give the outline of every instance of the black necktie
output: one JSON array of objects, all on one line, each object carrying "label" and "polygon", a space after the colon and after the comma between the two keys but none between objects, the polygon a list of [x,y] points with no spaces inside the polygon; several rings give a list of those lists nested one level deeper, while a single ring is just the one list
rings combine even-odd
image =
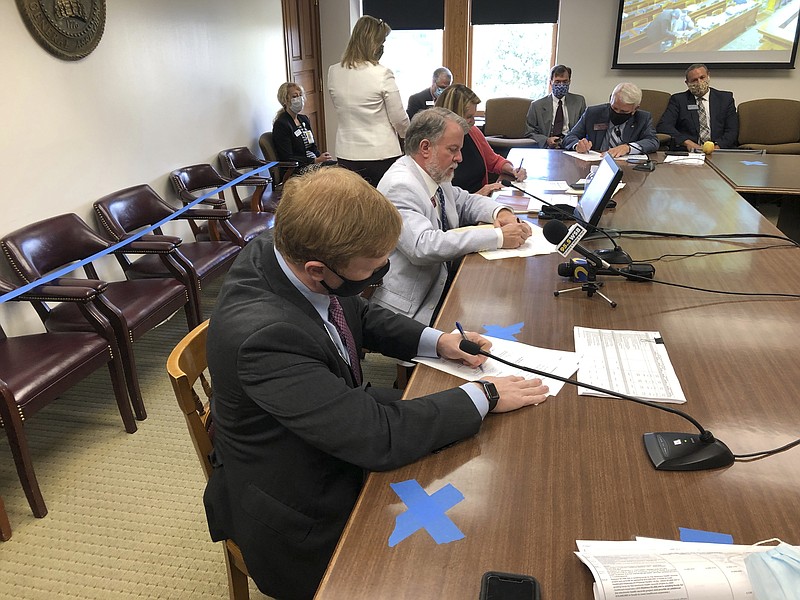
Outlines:
[{"label": "black necktie", "polygon": [[550,135],[552,137],[561,137],[563,130],[564,123],[563,100],[559,99],[558,105],[552,127]]},{"label": "black necktie", "polygon": [[438,187],[436,192],[438,200],[440,211],[441,226],[443,231],[448,231],[450,227],[445,208],[445,200],[442,188]]}]

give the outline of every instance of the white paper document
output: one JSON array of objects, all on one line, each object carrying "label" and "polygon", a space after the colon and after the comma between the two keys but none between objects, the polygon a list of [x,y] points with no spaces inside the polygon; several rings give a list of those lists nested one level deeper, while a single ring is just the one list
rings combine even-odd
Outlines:
[{"label": "white paper document", "polygon": [[672,163],[686,165],[703,165],[705,161],[705,154],[696,153],[692,153],[687,156],[679,156],[671,155],[664,158],[664,163]]},{"label": "white paper document", "polygon": [[[656,401],[676,403],[685,403],[686,399],[668,355],[666,347],[659,332],[593,329],[575,326],[574,330],[575,348],[580,360],[579,381],[633,396]],[[606,394],[579,387],[579,394],[606,397]]]},{"label": "white paper document", "polygon": [[482,251],[479,254],[487,260],[494,260],[517,257],[524,257],[549,254],[555,251],[555,246],[544,238],[543,232],[542,228],[528,222],[533,234],[520,247],[512,249],[501,249]]},{"label": "white paper document", "polygon": [[[574,374],[578,366],[576,353],[536,347],[518,342],[487,336],[483,336],[492,342],[491,353],[508,361],[567,378]],[[415,357],[414,361],[456,376],[468,381],[473,381],[485,376],[498,377],[512,375],[518,375],[530,380],[540,376],[511,367],[490,358],[482,365],[482,369],[474,369],[450,360],[421,357]],[[549,396],[556,396],[565,383],[542,376],[543,384],[549,386]]]},{"label": "white paper document", "polygon": [[[535,194],[541,199],[552,204],[568,204],[573,208],[577,205],[579,197],[565,192],[561,194]],[[531,198],[528,205],[528,212],[538,213],[542,208],[543,202],[534,198]]]},{"label": "white paper document", "polygon": [[627,600],[753,600],[753,594],[743,559],[749,554],[768,550],[772,546],[750,546],[641,539],[634,541],[590,541],[580,540],[576,542],[579,550],[576,554],[592,573],[594,580],[593,592],[595,600],[614,600],[623,598]]},{"label": "white paper document", "polygon": [[587,153],[580,153],[573,151],[563,151],[563,154],[573,157],[586,162],[598,162],[602,161],[603,157],[601,153],[591,150]]}]

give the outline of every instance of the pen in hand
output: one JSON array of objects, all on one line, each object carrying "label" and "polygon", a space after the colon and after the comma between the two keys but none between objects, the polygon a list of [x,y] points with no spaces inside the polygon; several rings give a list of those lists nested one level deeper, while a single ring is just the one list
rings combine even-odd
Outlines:
[{"label": "pen in hand", "polygon": [[[468,341],[468,339],[462,326],[457,320],[455,323],[457,329],[461,335],[463,340]],[[482,372],[484,372],[482,365],[478,365],[478,369]]]}]

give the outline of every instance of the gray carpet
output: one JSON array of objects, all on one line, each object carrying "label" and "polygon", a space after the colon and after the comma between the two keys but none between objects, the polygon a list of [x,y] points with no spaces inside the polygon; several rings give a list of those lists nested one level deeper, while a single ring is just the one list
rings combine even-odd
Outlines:
[{"label": "gray carpet", "polygon": [[[12,540],[0,544],[0,599],[36,600],[65,599],[228,598],[228,591],[222,549],[209,540],[201,499],[205,481],[184,421],[178,408],[165,369],[166,356],[187,331],[183,311],[136,343],[136,359],[148,415],[134,435],[125,433],[114,401],[107,370],[102,369],[25,422],[39,484],[50,512],[43,520],[33,517],[19,483],[5,435],[0,443],[0,488],[13,529]],[[369,353],[364,363],[365,377],[375,385],[391,385],[396,373],[394,361]],[[213,306],[217,286],[205,292],[204,307]],[[251,583],[251,598],[264,598]]]}]

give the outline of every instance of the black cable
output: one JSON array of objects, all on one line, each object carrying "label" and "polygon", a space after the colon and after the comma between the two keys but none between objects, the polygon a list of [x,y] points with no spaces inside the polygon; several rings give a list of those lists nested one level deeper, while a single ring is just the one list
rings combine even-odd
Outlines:
[{"label": "black cable", "polygon": [[789,248],[796,247],[795,245],[785,244],[775,245],[747,248],[742,248],[729,250],[711,251],[700,251],[690,254],[665,254],[655,258],[643,259],[636,261],[649,263],[672,259],[676,260],[684,258],[701,257],[725,254],[731,253],[746,252],[761,250],[780,248]]},{"label": "black cable", "polygon": [[737,233],[715,234],[694,234],[667,232],[640,230],[618,230],[619,236],[626,235],[637,235],[663,237],[671,237],[693,239],[735,239],[762,238],[775,239],[788,242],[796,247],[800,247],[800,243],[788,237],[771,234],[753,233]]},{"label": "black cable", "polygon": [[771,450],[751,453],[743,454],[734,454],[734,459],[744,459],[749,458],[764,457],[773,455],[784,451],[792,448],[800,444],[800,439],[793,440],[794,441],[777,448]]}]

